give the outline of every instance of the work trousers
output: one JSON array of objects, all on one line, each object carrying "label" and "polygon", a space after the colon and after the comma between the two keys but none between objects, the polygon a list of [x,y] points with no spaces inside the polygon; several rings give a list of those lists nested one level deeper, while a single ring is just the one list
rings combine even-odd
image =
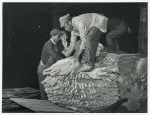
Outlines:
[{"label": "work trousers", "polygon": [[86,42],[82,44],[82,43],[81,44],[86,46],[82,46],[85,47],[85,50],[83,51],[81,63],[85,63],[90,64],[93,66],[92,69],[94,68],[96,59],[95,60],[96,56],[96,53],[100,37],[101,37],[102,33],[97,27],[92,27],[89,31],[85,37],[85,40],[81,42],[84,42]]},{"label": "work trousers", "polygon": [[41,61],[40,64],[39,64],[37,72],[38,76],[39,84],[40,92],[40,96],[42,100],[47,100],[47,95],[45,91],[45,89],[43,85],[40,83],[45,79],[45,75],[44,77],[43,72],[46,68],[46,66],[42,64],[41,65]]}]

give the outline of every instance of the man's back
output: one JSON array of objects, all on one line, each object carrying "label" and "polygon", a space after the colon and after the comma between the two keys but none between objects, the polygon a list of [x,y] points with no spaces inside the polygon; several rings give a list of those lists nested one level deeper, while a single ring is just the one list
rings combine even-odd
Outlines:
[{"label": "man's back", "polygon": [[64,58],[58,54],[60,54],[58,49],[56,45],[53,44],[51,40],[48,40],[44,45],[41,57],[43,63],[45,66],[47,62],[50,57],[52,57],[51,61],[52,59],[52,63],[55,63],[57,60],[62,59]]},{"label": "man's back", "polygon": [[82,38],[83,37],[87,36],[86,35],[92,27],[96,27],[101,31],[105,33],[107,30],[107,20],[109,19],[104,16],[96,13],[86,13],[88,14],[84,14],[74,17],[73,16],[72,23],[72,24],[74,28],[74,33],[75,33]]},{"label": "man's back", "polygon": [[116,26],[120,25],[123,20],[116,18],[108,18],[108,21],[107,26],[109,30],[111,30],[115,29]]},{"label": "man's back", "polygon": [[51,56],[49,52],[52,50],[54,50],[54,46],[50,40],[49,40],[44,44],[43,48],[41,58],[44,65],[45,65],[50,56]]}]

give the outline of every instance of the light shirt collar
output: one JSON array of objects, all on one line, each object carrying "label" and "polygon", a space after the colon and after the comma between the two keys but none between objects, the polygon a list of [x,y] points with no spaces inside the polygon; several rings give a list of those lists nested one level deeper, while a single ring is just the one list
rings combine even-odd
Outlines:
[{"label": "light shirt collar", "polygon": [[55,43],[52,39],[50,39],[54,45],[56,45],[56,41]]}]

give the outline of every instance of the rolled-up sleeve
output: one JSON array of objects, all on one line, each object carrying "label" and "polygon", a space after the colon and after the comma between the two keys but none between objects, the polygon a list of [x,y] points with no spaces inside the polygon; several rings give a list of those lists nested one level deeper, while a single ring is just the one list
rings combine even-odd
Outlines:
[{"label": "rolled-up sleeve", "polygon": [[86,45],[87,41],[86,43],[86,38],[85,38],[87,34],[86,26],[87,25],[82,22],[79,22],[78,24],[79,34],[80,32],[80,37],[82,41],[81,42],[80,49],[83,50],[81,49],[86,49]]},{"label": "rolled-up sleeve", "polygon": [[78,28],[81,39],[85,37],[87,33],[86,26],[86,24],[80,21],[78,24]]},{"label": "rolled-up sleeve", "polygon": [[86,49],[86,39],[84,37],[81,42],[80,48],[81,50]]},{"label": "rolled-up sleeve", "polygon": [[73,30],[71,33],[71,40],[70,47],[68,48],[74,49],[76,43],[77,37],[77,36],[74,32]]},{"label": "rolled-up sleeve", "polygon": [[75,47],[76,42],[77,40],[77,36],[74,32],[73,30],[71,33],[71,40],[70,45],[67,52],[66,53],[67,56],[71,54]]}]

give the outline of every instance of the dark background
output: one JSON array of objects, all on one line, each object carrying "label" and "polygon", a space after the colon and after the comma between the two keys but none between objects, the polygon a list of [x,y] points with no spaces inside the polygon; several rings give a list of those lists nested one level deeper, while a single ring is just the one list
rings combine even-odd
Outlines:
[{"label": "dark background", "polygon": [[[49,33],[53,29],[52,26],[53,25],[52,21],[53,15],[49,14],[53,11],[53,3],[3,3],[3,88],[12,88],[29,87],[38,88],[38,84],[37,69],[41,56],[42,49],[44,44],[50,37]],[[129,26],[132,30],[132,34],[127,35],[122,37],[119,42],[120,48],[125,51],[129,53],[138,53],[138,38],[137,40],[139,30],[140,12],[140,3],[69,3],[67,8],[60,7],[62,8],[57,10],[61,11],[62,9],[64,10],[58,14],[61,16],[69,12],[71,16],[75,16],[79,15],[83,13],[104,13],[108,17],[115,17],[123,19],[127,22]],[[106,47],[105,33],[99,41]],[[61,5],[62,3],[58,4]]]}]

